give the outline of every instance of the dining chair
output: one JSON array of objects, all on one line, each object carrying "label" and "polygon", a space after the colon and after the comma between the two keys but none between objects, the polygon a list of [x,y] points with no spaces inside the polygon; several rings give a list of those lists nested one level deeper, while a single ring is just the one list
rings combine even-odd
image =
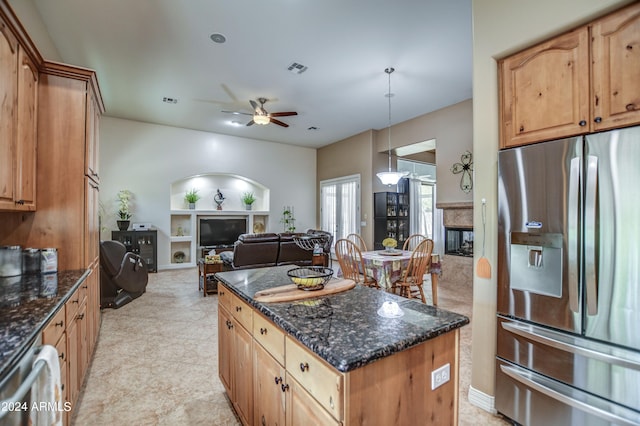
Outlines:
[{"label": "dining chair", "polygon": [[339,239],[335,245],[335,251],[338,262],[344,278],[351,279],[358,283],[362,284],[369,287],[379,289],[380,287],[375,279],[367,275],[365,270],[361,252],[357,245],[353,241],[346,239]]},{"label": "dining chair", "polygon": [[[425,238],[412,252],[411,257],[400,281],[396,282],[394,285],[399,291],[399,295],[408,298],[419,298],[425,304],[426,300],[423,288],[424,276],[429,268],[431,261],[431,256],[434,244],[433,240]],[[434,293],[433,298],[433,304],[437,305],[436,295]]]},{"label": "dining chair", "polygon": [[353,242],[358,247],[361,252],[365,252],[368,251],[365,241],[363,239],[359,234],[355,233],[350,234],[345,238]]},{"label": "dining chair", "polygon": [[426,239],[427,239],[427,237],[421,234],[411,234],[405,241],[403,245],[403,251],[413,251],[419,244],[421,242]]}]

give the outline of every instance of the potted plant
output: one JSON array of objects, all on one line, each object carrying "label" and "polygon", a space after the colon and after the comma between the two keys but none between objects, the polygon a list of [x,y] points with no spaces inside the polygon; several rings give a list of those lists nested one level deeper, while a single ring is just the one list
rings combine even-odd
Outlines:
[{"label": "potted plant", "polygon": [[288,232],[292,233],[295,232],[295,220],[293,211],[293,207],[285,206],[283,210],[281,222],[283,223],[284,227],[284,232]]},{"label": "potted plant", "polygon": [[127,230],[130,224],[130,219],[132,216],[130,209],[131,207],[131,201],[132,195],[131,191],[124,189],[126,190],[120,190],[117,195],[119,205],[117,225],[119,230],[123,231]]},{"label": "potted plant", "polygon": [[201,198],[198,194],[198,190],[197,189],[193,189],[191,190],[186,192],[185,196],[185,200],[188,204],[189,205],[189,209],[195,209],[195,203]]},{"label": "potted plant", "polygon": [[248,191],[243,194],[242,199],[242,200],[246,207],[246,210],[250,210],[252,209],[252,205],[256,200],[256,198],[253,192],[249,191]]}]

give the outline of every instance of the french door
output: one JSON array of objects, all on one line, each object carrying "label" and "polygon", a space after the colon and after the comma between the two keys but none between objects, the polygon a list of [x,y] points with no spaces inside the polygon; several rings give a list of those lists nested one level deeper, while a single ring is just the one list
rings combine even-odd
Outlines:
[{"label": "french door", "polygon": [[360,205],[361,201],[360,186],[360,174],[333,179],[320,181],[321,197],[321,226],[322,230],[332,233],[335,242],[339,239],[344,238],[351,233],[360,233]]}]

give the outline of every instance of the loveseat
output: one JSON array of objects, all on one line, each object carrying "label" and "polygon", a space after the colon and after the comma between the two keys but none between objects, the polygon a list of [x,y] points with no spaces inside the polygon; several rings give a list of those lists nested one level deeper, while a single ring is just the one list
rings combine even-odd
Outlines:
[{"label": "loveseat", "polygon": [[324,252],[329,253],[331,246],[331,240],[330,235],[321,231],[310,230],[305,233],[274,233],[242,234],[234,244],[234,250],[220,253],[225,270],[232,270],[287,265],[307,266],[312,264],[313,251],[300,248],[294,239],[295,236],[314,235],[321,233],[329,235],[328,241],[323,248]]}]

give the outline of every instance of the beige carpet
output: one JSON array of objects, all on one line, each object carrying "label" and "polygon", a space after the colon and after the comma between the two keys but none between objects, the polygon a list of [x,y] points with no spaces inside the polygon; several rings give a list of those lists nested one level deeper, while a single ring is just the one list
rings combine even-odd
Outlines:
[{"label": "beige carpet", "polygon": [[[131,425],[238,425],[217,374],[217,298],[214,294],[204,298],[197,288],[197,269],[184,269],[151,274],[146,293],[140,298],[117,310],[105,310],[98,344],[72,424],[81,426],[88,425]],[[506,425],[507,423],[469,404],[467,398],[470,379],[470,348],[471,328],[469,324],[462,329],[460,384],[460,425]],[[471,312],[471,286],[456,289],[442,280],[439,290],[440,307],[469,316]]]}]

